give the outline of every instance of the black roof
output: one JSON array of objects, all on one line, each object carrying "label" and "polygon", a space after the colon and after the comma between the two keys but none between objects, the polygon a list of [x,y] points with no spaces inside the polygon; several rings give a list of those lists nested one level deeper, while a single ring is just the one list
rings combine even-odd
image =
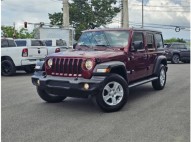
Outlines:
[{"label": "black roof", "polygon": [[93,31],[120,31],[118,30],[126,31],[124,30],[131,31],[148,31],[157,33],[161,33],[161,31],[159,31],[151,29],[140,28],[136,28],[132,27],[134,28],[102,28],[98,29],[100,28],[95,29],[91,29],[82,31],[82,32]]}]

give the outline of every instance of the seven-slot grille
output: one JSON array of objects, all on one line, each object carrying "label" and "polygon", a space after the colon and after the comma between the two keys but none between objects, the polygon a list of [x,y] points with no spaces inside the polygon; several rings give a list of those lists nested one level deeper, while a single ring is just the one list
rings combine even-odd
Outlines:
[{"label": "seven-slot grille", "polygon": [[60,76],[64,76],[73,77],[82,76],[82,69],[81,65],[83,60],[78,58],[53,58],[52,72],[51,75]]}]

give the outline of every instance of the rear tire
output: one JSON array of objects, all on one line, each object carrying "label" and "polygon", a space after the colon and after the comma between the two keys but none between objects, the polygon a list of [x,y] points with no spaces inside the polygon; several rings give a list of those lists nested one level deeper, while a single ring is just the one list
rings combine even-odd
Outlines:
[{"label": "rear tire", "polygon": [[43,89],[39,87],[37,87],[37,90],[38,94],[41,98],[42,99],[47,102],[50,103],[58,103],[63,101],[66,97],[62,96],[58,96],[50,94],[49,94]]},{"label": "rear tire", "polygon": [[98,105],[103,111],[108,112],[114,112],[119,110],[126,104],[128,95],[128,87],[127,83],[124,78],[117,74],[111,74],[111,75],[107,77],[106,81],[104,82],[103,87],[100,92],[100,93],[96,95],[96,101]]},{"label": "rear tire", "polygon": [[15,74],[16,73],[16,69],[14,63],[10,60],[5,60],[1,62],[1,74],[4,76],[10,76]]},{"label": "rear tire", "polygon": [[162,63],[160,66],[160,70],[158,75],[158,79],[153,81],[152,80],[152,85],[155,90],[161,90],[165,87],[166,81],[166,68]]}]

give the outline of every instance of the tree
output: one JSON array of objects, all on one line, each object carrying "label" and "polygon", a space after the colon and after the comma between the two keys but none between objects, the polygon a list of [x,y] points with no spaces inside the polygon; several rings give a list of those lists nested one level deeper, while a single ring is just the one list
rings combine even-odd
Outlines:
[{"label": "tree", "polygon": [[[75,29],[76,27],[76,39],[78,39],[81,34],[81,31],[87,29],[92,28],[103,26],[112,22],[113,17],[115,17],[120,10],[120,8],[115,6],[117,0],[91,0],[91,2],[90,4],[88,0],[73,0],[73,2],[69,3],[69,9],[70,23]],[[53,25],[62,25],[63,14],[60,12],[57,13],[49,14],[50,23]]]},{"label": "tree", "polygon": [[178,42],[186,43],[186,41],[181,38],[182,39],[178,38],[170,38],[172,39],[168,39],[164,40],[166,44],[167,43]]},{"label": "tree", "polygon": [[[19,31],[15,30],[15,38],[33,38],[34,37],[34,33],[33,32],[29,32],[27,29],[23,28],[22,27]],[[3,31],[4,36],[13,38],[14,36],[14,27],[12,26],[1,26],[1,30]]]}]

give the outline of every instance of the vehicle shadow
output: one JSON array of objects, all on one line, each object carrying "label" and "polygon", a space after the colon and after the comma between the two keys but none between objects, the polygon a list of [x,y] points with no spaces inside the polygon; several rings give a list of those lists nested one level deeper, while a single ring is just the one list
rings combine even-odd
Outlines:
[{"label": "vehicle shadow", "polygon": [[1,74],[1,77],[13,77],[26,76],[32,76],[34,74],[32,73],[27,73],[23,71],[17,71],[14,75],[10,76],[2,76]]},{"label": "vehicle shadow", "polygon": [[[60,110],[63,112],[65,111],[70,112],[77,113],[81,112],[96,113],[104,113],[97,105],[95,99],[95,98],[82,99],[76,98],[67,98],[61,103],[54,104],[46,103],[41,103],[41,105],[52,109],[56,108],[57,111]],[[151,85],[150,84],[148,85],[144,85],[133,88],[132,87],[129,91],[129,94],[128,101],[124,108],[121,110],[125,111],[128,111],[128,104],[130,104],[139,99],[150,96],[155,92]]]}]

